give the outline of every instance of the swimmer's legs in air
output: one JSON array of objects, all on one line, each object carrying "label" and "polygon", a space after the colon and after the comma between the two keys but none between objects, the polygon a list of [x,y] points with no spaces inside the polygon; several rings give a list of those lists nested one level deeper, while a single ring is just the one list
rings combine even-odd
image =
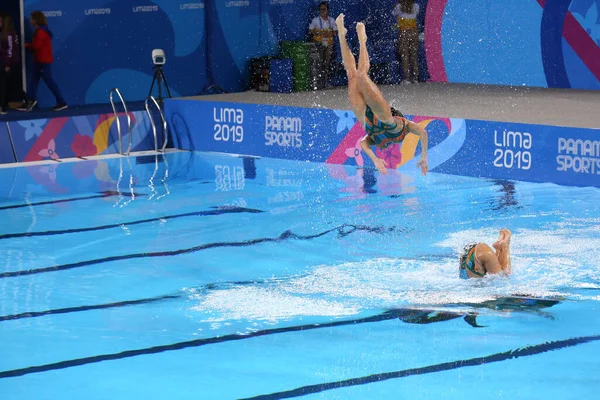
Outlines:
[{"label": "swimmer's legs in air", "polygon": [[359,122],[364,126],[366,103],[358,85],[357,78],[357,73],[356,60],[349,47],[346,38],[347,30],[344,25],[344,14],[340,14],[336,20],[338,31],[338,36],[340,44],[340,50],[342,57],[348,80],[348,97],[355,115]]}]

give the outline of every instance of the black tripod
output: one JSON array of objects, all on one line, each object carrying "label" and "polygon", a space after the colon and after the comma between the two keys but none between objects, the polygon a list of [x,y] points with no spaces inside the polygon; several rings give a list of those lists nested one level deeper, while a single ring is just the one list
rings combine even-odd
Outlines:
[{"label": "black tripod", "polygon": [[161,65],[155,65],[153,68],[155,72],[148,96],[151,96],[155,83],[157,83],[158,89],[158,95],[157,99],[158,103],[162,105],[163,101],[162,92],[162,84],[163,82],[167,92],[169,98],[172,98],[171,93],[169,88]]}]

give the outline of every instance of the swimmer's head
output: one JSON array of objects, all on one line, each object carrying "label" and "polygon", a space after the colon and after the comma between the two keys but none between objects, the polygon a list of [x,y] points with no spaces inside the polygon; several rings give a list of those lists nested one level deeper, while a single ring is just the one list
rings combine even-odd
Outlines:
[{"label": "swimmer's head", "polygon": [[478,246],[479,242],[473,242],[466,245],[462,250],[459,256],[459,277],[463,279],[468,279],[470,275],[466,274],[468,269],[472,274],[472,276],[482,277],[487,274],[487,270],[483,266],[483,273],[476,270],[475,259],[474,255],[476,247]]},{"label": "swimmer's head", "polygon": [[462,250],[459,256],[459,268],[464,269],[466,268],[467,264],[467,258],[470,250],[470,246],[468,245],[466,245]]},{"label": "swimmer's head", "polygon": [[396,109],[392,107],[390,107],[391,112],[393,117],[399,117],[403,118],[404,116],[401,112]]}]

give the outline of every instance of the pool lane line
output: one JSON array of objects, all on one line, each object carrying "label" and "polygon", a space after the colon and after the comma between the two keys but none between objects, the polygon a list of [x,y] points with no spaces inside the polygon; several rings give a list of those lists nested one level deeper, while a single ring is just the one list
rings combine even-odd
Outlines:
[{"label": "pool lane line", "polygon": [[[244,334],[240,333],[181,342],[170,344],[87,357],[4,371],[0,371],[0,379],[16,377],[32,374],[64,369],[107,361],[111,361],[135,357],[204,346],[214,344],[248,339],[276,334],[305,331],[324,328],[379,322],[397,319],[398,315],[394,309],[379,314],[364,318],[323,323],[318,323],[262,330]],[[600,335],[595,335],[544,343],[481,357],[438,364],[425,367],[371,375],[347,380],[307,386],[287,391],[253,397],[247,399],[275,399],[296,397],[349,386],[354,386],[409,376],[444,371],[463,367],[474,366],[542,353],[600,340]]]},{"label": "pool lane line", "polygon": [[0,322],[20,319],[40,317],[50,315],[55,315],[94,310],[115,308],[159,302],[167,300],[176,299],[183,297],[182,295],[166,295],[157,297],[123,301],[117,302],[92,305],[71,307],[34,312],[27,312],[16,314],[0,316]]},{"label": "pool lane line", "polygon": [[133,300],[125,300],[116,302],[90,305],[77,306],[41,311],[28,311],[17,314],[12,314],[0,316],[0,322],[22,319],[41,317],[49,315],[56,315],[95,310],[104,309],[116,308],[154,303],[169,300],[188,298],[190,295],[212,290],[221,290],[237,286],[241,286],[263,284],[280,281],[281,279],[268,278],[266,279],[258,279],[242,281],[211,282],[195,288],[196,292],[190,294],[186,293],[173,294]]},{"label": "pool lane line", "polygon": [[163,220],[182,218],[196,216],[210,216],[235,213],[260,213],[265,212],[261,210],[238,207],[217,207],[217,210],[191,212],[187,213],[163,216],[134,221],[111,224],[92,227],[46,231],[13,233],[0,235],[0,240],[7,239],[11,239],[25,237],[48,236],[77,233],[96,231],[131,226]]},{"label": "pool lane line", "polygon": [[[76,306],[63,308],[40,311],[28,311],[17,314],[0,315],[0,322],[7,321],[48,316],[102,309],[118,308],[122,307],[147,304],[168,300],[181,299],[188,297],[187,293],[165,295],[149,298],[145,298],[133,300],[125,300],[116,302],[91,305]],[[195,288],[198,291],[191,294],[195,294],[213,290],[223,290],[238,286],[266,284],[287,280],[284,278],[268,278],[266,279],[257,279],[242,281],[230,281],[208,283]],[[396,312],[403,309],[394,309],[387,312]],[[291,277],[304,277],[308,275],[295,275]],[[463,304],[467,306],[475,306],[478,304]],[[400,315],[397,315],[401,320]]]},{"label": "pool lane line", "polygon": [[[21,204],[17,204],[8,206],[0,206],[0,211],[5,210],[13,209],[39,206],[44,205],[55,204],[85,200],[104,198],[110,197],[121,196],[128,197],[133,195],[131,193],[125,193],[120,194],[116,191],[104,191],[96,195],[64,199],[55,200],[51,200],[39,202]],[[146,196],[146,194],[140,194],[134,193],[133,196]]]},{"label": "pool lane line", "polygon": [[333,232],[337,232],[339,237],[344,237],[351,234],[356,231],[366,231],[378,233],[396,230],[395,227],[388,228],[345,224],[313,235],[299,235],[287,230],[277,237],[268,238],[261,238],[236,242],[217,242],[200,245],[189,248],[169,251],[144,253],[138,253],[107,257],[103,258],[83,261],[78,262],[28,270],[1,272],[0,279],[44,273],[55,272],[90,266],[103,263],[117,261],[134,259],[175,256],[183,254],[188,254],[204,250],[223,247],[245,247],[265,243],[269,243],[285,241],[290,239],[303,240],[310,240],[321,237]]},{"label": "pool lane line", "polygon": [[248,339],[258,337],[282,333],[297,332],[325,328],[366,323],[397,319],[396,313],[390,312],[385,312],[374,316],[358,319],[337,321],[326,323],[318,323],[262,330],[243,334],[239,333],[202,339],[198,339],[170,344],[126,351],[81,358],[47,364],[16,369],[5,371],[0,371],[0,379],[16,377],[37,373],[63,369],[106,361],[117,360],[139,356],[199,347],[207,345]]},{"label": "pool lane line", "polygon": [[[31,318],[80,312],[103,309],[117,308],[137,305],[141,305],[168,300],[183,299],[190,296],[186,293],[181,294],[163,295],[150,298],[145,298],[133,300],[125,300],[116,302],[91,305],[85,305],[39,311],[28,311],[17,314],[0,315],[0,322]],[[482,328],[476,322],[474,313],[466,312],[457,312],[449,310],[440,315],[439,310],[433,309],[410,308],[404,309],[391,309],[386,312],[395,312],[398,318],[404,322],[408,323],[423,323],[440,322],[461,317],[471,326],[477,328]],[[267,278],[269,279],[261,279],[241,281],[210,283],[205,284],[197,288],[198,292],[193,293],[203,292],[213,290],[222,290],[237,286],[266,284],[283,280],[279,279]],[[413,318],[415,310],[420,311],[435,312],[435,317],[427,316],[426,320],[421,322],[417,319]],[[485,307],[486,302],[481,303],[469,303],[449,304],[445,306],[452,306],[454,305],[472,307]],[[539,300],[547,303],[548,308],[559,302],[554,300]],[[493,309],[503,311],[504,309],[495,305]],[[508,309],[511,311],[529,311],[525,309],[520,310],[516,309]],[[403,313],[408,310],[408,314]]]},{"label": "pool lane line", "polygon": [[486,356],[454,361],[431,365],[423,367],[376,374],[344,380],[319,384],[303,386],[295,389],[239,399],[240,400],[272,400],[299,397],[341,388],[362,385],[418,375],[421,375],[445,371],[466,367],[478,366],[513,359],[541,354],[546,352],[558,350],[600,340],[600,335],[595,335],[548,342],[493,354]]}]

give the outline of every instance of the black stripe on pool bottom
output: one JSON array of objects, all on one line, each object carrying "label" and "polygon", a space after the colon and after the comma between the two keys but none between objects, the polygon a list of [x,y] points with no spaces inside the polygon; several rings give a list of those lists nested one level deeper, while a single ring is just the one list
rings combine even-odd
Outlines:
[{"label": "black stripe on pool bottom", "polygon": [[[17,314],[12,314],[0,316],[0,322],[22,319],[42,317],[49,315],[56,315],[79,312],[102,309],[106,309],[147,304],[167,300],[184,298],[186,294],[174,294],[170,295],[166,295],[149,298],[145,298],[133,300],[125,300],[117,302],[91,305],[76,306],[64,308],[46,310],[42,311],[29,311]],[[257,279],[241,281],[210,283],[201,286],[196,289],[200,291],[221,290],[228,288],[238,286],[265,284],[282,280],[281,278],[268,278],[266,279]],[[396,312],[403,309],[392,309],[387,312]],[[410,314],[414,312],[414,309],[409,309]],[[462,305],[473,306],[473,304],[460,304]],[[405,322],[407,322],[398,315],[397,316]],[[428,321],[433,320],[428,317]],[[458,312],[456,315],[461,316]]]},{"label": "black stripe on pool bottom", "polygon": [[[87,311],[103,309],[117,308],[131,306],[149,304],[168,300],[181,299],[187,297],[184,292],[179,294],[164,295],[155,297],[132,300],[125,300],[116,302],[90,305],[77,306],[39,311],[29,311],[17,314],[12,314],[0,316],[0,322],[5,321],[9,321],[21,319],[34,318],[50,315],[56,315]],[[263,284],[278,280],[273,278],[259,279],[241,281],[210,283],[201,286],[197,288],[198,291],[219,290],[225,288],[236,286],[241,286]]]},{"label": "black stripe on pool bottom", "polygon": [[48,236],[96,231],[131,226],[163,220],[182,218],[194,216],[210,216],[234,213],[260,213],[265,212],[261,210],[238,207],[215,207],[217,210],[192,212],[151,218],[140,220],[105,225],[93,227],[79,228],[61,230],[34,232],[27,232],[6,234],[0,235],[0,240],[5,239],[11,239],[23,237]]},{"label": "black stripe on pool bottom", "polygon": [[383,232],[394,231],[395,227],[389,228],[362,226],[345,224],[314,235],[298,235],[289,230],[283,232],[280,236],[272,238],[261,238],[237,242],[222,242],[210,243],[189,248],[170,251],[146,253],[129,254],[118,256],[112,256],[98,259],[82,261],[79,262],[29,270],[4,272],[0,273],[0,279],[20,276],[31,275],[42,273],[55,272],[84,267],[108,262],[134,259],[160,257],[166,257],[193,253],[199,251],[215,248],[226,247],[244,247],[263,243],[274,242],[279,242],[291,239],[304,240],[311,240],[328,234],[332,232],[337,232],[339,237],[344,237],[351,234],[356,231],[365,231],[379,233]]},{"label": "black stripe on pool bottom", "polygon": [[262,395],[240,399],[241,400],[272,400],[299,397],[331,390],[347,387],[355,386],[418,375],[428,374],[466,367],[477,366],[545,353],[551,351],[558,350],[600,340],[600,335],[594,335],[550,342],[525,347],[500,353],[497,353],[486,356],[431,365],[425,367],[415,368],[391,372],[375,374],[366,376],[339,381],[305,386],[291,390]]},{"label": "black stripe on pool bottom", "polygon": [[[458,368],[482,365],[521,357],[534,355],[600,340],[600,335],[594,335],[544,343],[487,356],[432,365],[424,367],[372,375],[340,381],[306,386],[288,391],[280,392],[257,396],[245,399],[261,399],[266,400],[297,397],[340,388],[365,384],[416,375],[445,371]],[[82,358],[0,372],[0,379],[69,368],[107,361],[116,360],[204,346],[206,345],[241,340],[282,333],[304,331],[316,329],[383,321],[398,318],[394,312],[386,312],[372,317],[318,324],[312,324],[256,331],[246,334],[233,334],[203,339],[199,339],[171,344]]]},{"label": "black stripe on pool bottom", "polygon": [[99,194],[91,196],[72,198],[55,200],[51,200],[39,202],[31,203],[19,204],[7,206],[0,206],[0,211],[4,210],[22,208],[35,206],[55,204],[78,201],[110,197],[119,196],[127,197],[132,196],[145,196],[145,194],[120,193],[116,191],[104,191]]},{"label": "black stripe on pool bottom", "polygon": [[0,322],[28,318],[34,318],[49,315],[55,315],[86,311],[102,309],[116,308],[137,305],[148,304],[161,301],[181,298],[181,295],[166,295],[158,297],[124,301],[94,305],[71,307],[35,312],[28,312],[16,314],[0,316]]},{"label": "black stripe on pool bottom", "polygon": [[4,371],[0,372],[0,379],[5,378],[16,377],[30,374],[63,369],[90,364],[106,361],[124,359],[143,355],[147,355],[198,347],[213,344],[241,340],[282,333],[303,331],[316,329],[383,321],[396,319],[397,315],[392,312],[386,312],[373,316],[360,319],[347,320],[318,324],[311,324],[296,326],[271,329],[252,332],[245,334],[232,334],[216,337],[188,341],[133,350],[129,350],[118,353],[105,354],[42,365]]}]

